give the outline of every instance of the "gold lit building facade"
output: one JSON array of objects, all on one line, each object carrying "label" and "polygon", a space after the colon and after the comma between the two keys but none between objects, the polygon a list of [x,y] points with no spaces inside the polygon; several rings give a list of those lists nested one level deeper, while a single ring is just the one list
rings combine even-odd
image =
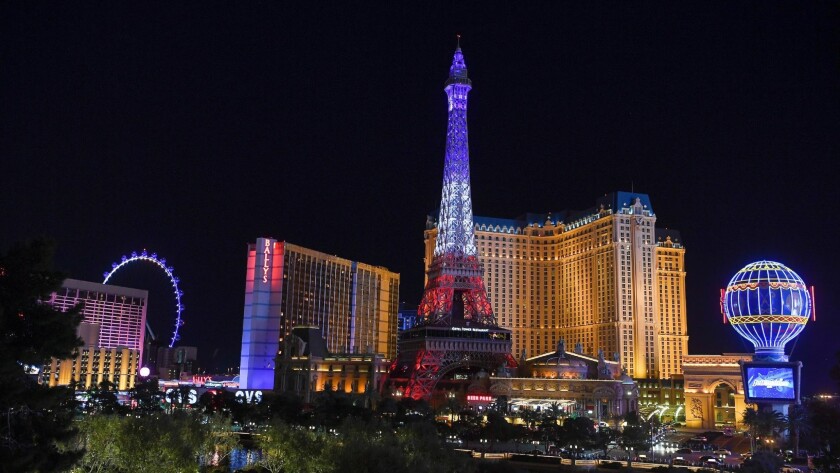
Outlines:
[{"label": "gold lit building facade", "polygon": [[314,326],[320,329],[329,351],[333,353],[375,353],[392,360],[396,354],[396,343],[399,288],[399,275],[385,268],[349,260],[271,238],[258,238],[256,242],[248,245],[242,346],[240,366],[240,386],[246,389],[273,389],[275,378],[275,358],[282,353],[285,339],[295,327]]},{"label": "gold lit building facade", "polygon": [[[580,345],[583,353],[593,356],[601,349],[608,358],[619,360],[629,375],[635,378],[666,378],[681,372],[682,357],[687,351],[684,250],[677,232],[655,228],[656,219],[647,194],[617,192],[598,199],[594,208],[583,212],[562,212],[546,214],[528,214],[520,219],[475,218],[476,245],[484,268],[488,295],[500,325],[512,331],[514,353],[540,354],[552,351],[562,338],[570,347]],[[435,220],[429,219],[425,236],[425,261],[427,268],[432,260],[437,230]]]},{"label": "gold lit building facade", "polygon": [[51,387],[75,384],[76,389],[87,389],[98,386],[101,382],[106,381],[113,383],[116,388],[121,391],[133,389],[139,367],[140,354],[139,350],[124,347],[112,348],[102,348],[89,346],[77,349],[71,358],[62,360],[53,358],[44,367],[41,373],[41,382]]},{"label": "gold lit building facade", "polygon": [[391,362],[380,354],[370,353],[329,353],[319,327],[299,327],[294,328],[286,338],[282,352],[277,361],[275,389],[280,392],[294,393],[302,398],[304,402],[311,402],[315,394],[325,391],[333,391],[358,396],[376,397],[387,374]]}]

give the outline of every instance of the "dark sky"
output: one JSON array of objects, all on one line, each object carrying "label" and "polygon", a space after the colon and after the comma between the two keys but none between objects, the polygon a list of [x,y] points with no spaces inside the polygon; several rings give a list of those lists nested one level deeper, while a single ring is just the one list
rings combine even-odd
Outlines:
[{"label": "dark sky", "polygon": [[[740,267],[758,258],[776,259],[790,266],[817,288],[818,319],[800,335],[792,357],[803,360],[806,391],[837,390],[826,374],[838,348],[838,170],[840,151],[840,9],[837,2],[588,2],[505,3],[451,2],[382,2],[377,8],[334,2],[203,2],[76,5],[6,1],[0,10],[0,247],[31,236],[48,235],[60,242],[56,263],[74,277],[97,281],[119,256],[146,248],[168,258],[182,282],[186,310],[182,344],[198,345],[204,365],[214,369],[238,365],[243,306],[246,243],[265,235],[391,269],[402,274],[401,300],[416,305],[423,289],[422,234],[426,215],[440,199],[446,120],[444,84],[458,32],[473,83],[469,113],[474,212],[478,215],[511,218],[526,212],[589,208],[605,192],[634,189],[650,194],[659,225],[681,230],[687,250],[690,353],[716,353],[748,350],[730,328],[720,324],[718,291]],[[123,285],[151,288],[151,321],[165,334],[175,310],[163,275],[138,268],[120,275]]]}]

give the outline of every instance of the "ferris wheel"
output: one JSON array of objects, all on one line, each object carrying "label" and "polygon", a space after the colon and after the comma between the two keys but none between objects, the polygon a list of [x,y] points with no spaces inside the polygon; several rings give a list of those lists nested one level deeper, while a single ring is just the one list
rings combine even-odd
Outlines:
[{"label": "ferris wheel", "polygon": [[[132,252],[130,256],[123,255],[120,262],[112,263],[112,269],[103,273],[104,279],[103,284],[107,284],[111,277],[118,271],[128,265],[137,262],[146,262],[154,264],[164,271],[173,286],[176,305],[176,315],[173,333],[168,346],[171,348],[180,339],[179,330],[184,323],[181,317],[184,307],[181,301],[183,294],[178,285],[180,281],[178,277],[174,275],[174,267],[168,266],[165,258],[158,258],[156,253],[148,254],[145,249],[140,253]],[[147,321],[146,325],[149,332],[153,334]]]}]

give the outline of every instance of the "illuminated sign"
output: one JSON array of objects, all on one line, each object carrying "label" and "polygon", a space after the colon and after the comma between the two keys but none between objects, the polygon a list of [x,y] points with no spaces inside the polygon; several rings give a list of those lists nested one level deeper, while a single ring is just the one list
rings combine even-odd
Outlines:
[{"label": "illuminated sign", "polygon": [[486,329],[477,328],[463,327],[452,327],[452,330],[458,331],[462,331],[483,332],[487,332],[490,330]]},{"label": "illuminated sign", "polygon": [[743,376],[747,402],[789,402],[794,403],[798,401],[799,393],[799,363],[750,362],[743,365]]},{"label": "illuminated sign", "polygon": [[194,375],[192,378],[192,383],[198,385],[204,385],[209,381],[211,380],[211,376],[206,376]]},{"label": "illuminated sign", "polygon": [[235,394],[236,399],[240,402],[245,403],[259,403],[263,400],[263,395],[262,391],[258,390],[238,390]]},{"label": "illuminated sign", "polygon": [[470,402],[492,402],[494,401],[493,396],[489,395],[475,395],[469,394],[471,395],[467,395],[467,401]]},{"label": "illuminated sign", "polygon": [[[192,388],[187,391],[182,392],[182,390],[177,388],[170,388],[165,391],[165,401],[169,403],[186,404],[193,405],[198,402],[198,392]],[[186,394],[186,399],[182,398]]]},{"label": "illuminated sign", "polygon": [[790,400],[795,399],[794,378],[792,367],[781,367],[777,368],[761,367],[751,367],[747,369],[747,383],[748,394],[750,398],[766,398]]},{"label": "illuminated sign", "polygon": [[271,240],[266,239],[265,241],[263,254],[264,252],[263,273],[263,282],[266,283],[268,282],[268,273],[270,269],[271,255]]}]

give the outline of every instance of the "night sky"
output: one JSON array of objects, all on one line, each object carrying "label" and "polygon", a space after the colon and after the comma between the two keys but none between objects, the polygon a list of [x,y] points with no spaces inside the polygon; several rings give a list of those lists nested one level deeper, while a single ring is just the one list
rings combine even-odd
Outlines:
[{"label": "night sky", "polygon": [[[401,300],[416,306],[423,290],[423,224],[440,199],[447,110],[443,88],[458,32],[474,87],[468,103],[474,214],[512,218],[524,213],[590,208],[603,193],[633,189],[650,195],[659,226],[680,229],[686,248],[690,354],[752,351],[719,316],[719,290],[740,267],[759,258],[785,262],[816,288],[818,317],[800,336],[792,357],[804,361],[805,394],[838,388],[826,375],[839,344],[838,167],[840,152],[840,9],[837,2],[554,2],[536,3],[448,2],[382,2],[377,9],[335,2],[203,2],[76,5],[5,1],[0,12],[0,249],[27,237],[50,236],[58,241],[57,266],[76,278],[97,281],[121,255],[146,248],[166,257],[181,280],[185,306],[182,344],[199,346],[202,366],[214,371],[239,365],[247,243],[264,235],[397,271],[402,277]],[[162,272],[137,266],[118,275],[118,284],[150,289],[152,327],[165,338],[174,315],[174,301]]]}]

